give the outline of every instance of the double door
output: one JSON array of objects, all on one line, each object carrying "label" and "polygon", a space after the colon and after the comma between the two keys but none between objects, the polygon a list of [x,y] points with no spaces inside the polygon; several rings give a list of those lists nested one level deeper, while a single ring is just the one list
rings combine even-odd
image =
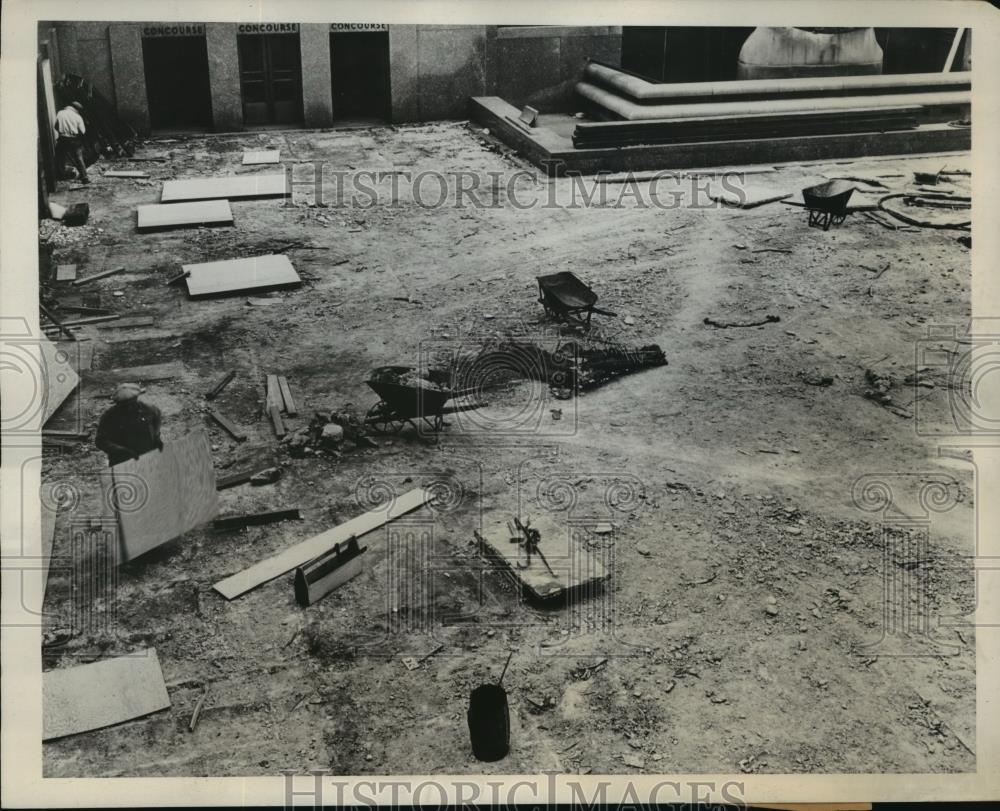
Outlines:
[{"label": "double door", "polygon": [[301,58],[298,34],[240,34],[238,40],[241,87],[245,125],[293,124],[302,122]]}]

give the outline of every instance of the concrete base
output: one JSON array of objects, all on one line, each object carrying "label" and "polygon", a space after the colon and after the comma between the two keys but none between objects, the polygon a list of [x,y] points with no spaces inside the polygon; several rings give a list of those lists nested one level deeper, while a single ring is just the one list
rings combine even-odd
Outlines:
[{"label": "concrete base", "polygon": [[748,164],[822,160],[882,155],[964,151],[971,149],[971,128],[954,128],[946,124],[931,124],[903,131],[778,138],[592,149],[575,149],[570,139],[545,127],[529,128],[515,123],[520,111],[498,97],[476,97],[471,99],[470,117],[517,150],[528,160],[552,177],[570,173],[588,173],[659,169],[677,169]]}]

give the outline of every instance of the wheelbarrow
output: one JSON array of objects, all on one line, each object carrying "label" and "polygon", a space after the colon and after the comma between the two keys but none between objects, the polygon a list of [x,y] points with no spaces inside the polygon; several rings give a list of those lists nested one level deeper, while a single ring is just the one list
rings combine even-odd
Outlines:
[{"label": "wheelbarrow", "polygon": [[808,212],[808,226],[822,228],[825,232],[832,225],[838,225],[843,222],[848,213],[847,206],[856,187],[844,180],[836,179],[821,184],[803,189],[802,194],[805,206]]},{"label": "wheelbarrow", "polygon": [[592,313],[615,317],[615,313],[595,307],[598,298],[592,289],[570,271],[536,277],[539,287],[539,300],[548,316],[567,323],[589,329]]},{"label": "wheelbarrow", "polygon": [[467,396],[474,390],[454,391],[447,386],[447,373],[432,371],[422,376],[416,369],[403,366],[386,366],[373,369],[366,383],[381,399],[367,412],[364,423],[378,433],[398,433],[408,424],[418,431],[420,423],[436,433],[444,427],[446,415],[477,409],[487,405],[481,402],[463,403],[448,405],[449,400]]}]

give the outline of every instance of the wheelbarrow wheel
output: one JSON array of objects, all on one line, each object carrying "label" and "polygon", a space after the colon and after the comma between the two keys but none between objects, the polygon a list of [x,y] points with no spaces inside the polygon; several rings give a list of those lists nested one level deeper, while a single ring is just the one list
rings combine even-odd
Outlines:
[{"label": "wheelbarrow wheel", "polygon": [[407,420],[400,419],[395,415],[384,401],[379,401],[366,413],[365,422],[374,432],[382,434],[399,433],[405,425]]}]

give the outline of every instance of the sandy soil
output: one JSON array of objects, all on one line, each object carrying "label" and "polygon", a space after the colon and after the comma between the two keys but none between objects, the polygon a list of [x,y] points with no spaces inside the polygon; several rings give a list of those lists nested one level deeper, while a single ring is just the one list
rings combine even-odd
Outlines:
[{"label": "sandy soil", "polygon": [[[299,506],[304,520],[226,534],[200,529],[120,570],[114,597],[90,607],[107,627],[80,626],[71,574],[54,564],[47,595],[46,668],[156,646],[173,704],[168,712],[44,745],[46,776],[273,775],[281,769],[329,769],[338,774],[593,772],[954,772],[975,770],[975,635],[964,619],[973,607],[973,468],[968,457],[944,457],[923,427],[948,421],[950,391],[943,375],[930,387],[907,384],[930,324],[962,324],[969,316],[969,255],[953,231],[889,230],[857,214],[827,233],[807,228],[803,210],[775,203],[753,209],[638,208],[631,200],[588,208],[519,210],[507,202],[506,182],[521,201],[568,191],[571,181],[533,178],[509,151],[463,123],[343,132],[278,132],[148,143],[141,154],[170,155],[171,162],[119,164],[150,171],[150,181],[96,178],[88,190],[61,192],[55,200],[89,200],[93,216],[72,245],[59,233],[43,244],[42,275],[55,263],[78,262],[81,275],[124,264],[126,272],[70,292],[122,313],[155,315],[153,328],[88,327],[94,367],[53,425],[69,426],[76,408],[91,431],[108,400],[94,372],[173,361],[183,364],[180,378],[149,383],[146,398],[164,410],[166,439],[203,427],[210,433],[219,474],[274,461],[285,469],[278,484],[221,491],[223,514]],[[595,316],[601,335],[631,344],[659,343],[670,362],[564,402],[526,381],[490,389],[487,410],[454,418],[437,442],[408,433],[333,457],[292,459],[262,416],[264,374],[285,374],[301,406],[296,428],[320,409],[369,408],[377,399],[364,383],[368,370],[518,332],[551,345],[559,332],[536,301],[535,275],[570,269],[589,283],[617,318]],[[275,170],[239,167],[243,148],[280,147],[283,161],[325,160],[334,169],[497,171],[499,208],[423,208],[408,198],[363,209],[309,206],[310,189],[298,187],[292,206],[276,200],[233,202],[236,227],[136,234],[134,206],[157,201],[162,179]],[[366,573],[308,610],[297,607],[287,575],[229,603],[212,590],[212,582],[361,512],[366,496],[380,483],[399,491],[436,481],[451,497],[401,522],[405,534],[425,537],[416,554],[382,532],[369,536]],[[531,606],[477,557],[470,541],[481,517],[523,513],[552,511],[558,521],[610,521],[614,534],[587,537],[614,570],[605,598],[568,609]],[[273,306],[248,305],[246,295],[199,302],[165,283],[182,263],[286,251],[304,279],[303,288],[271,295]],[[470,689],[498,674],[510,650],[511,753],[497,764],[478,763],[470,751],[465,715]],[[86,444],[47,456],[44,479],[78,489],[79,505],[60,514],[55,559],[68,556],[72,521],[102,513],[97,477],[105,458]],[[966,167],[965,157],[847,162],[836,171],[901,173],[883,183],[905,189],[914,170]],[[240,446],[206,418],[203,394],[231,367],[239,372],[216,406],[252,435]],[[822,166],[797,166],[748,178],[792,191],[821,180]],[[922,486],[950,479],[948,506],[927,514],[916,499]],[[895,503],[885,511],[858,497],[862,476],[887,483]],[[868,398],[867,370],[887,377],[894,411]],[[719,329],[703,320],[744,322],[779,316],[765,326]],[[902,584],[887,600],[910,626],[886,621],[887,584]],[[410,672],[400,657],[425,653],[443,648]],[[187,727],[201,694],[207,695],[197,730]]]}]

